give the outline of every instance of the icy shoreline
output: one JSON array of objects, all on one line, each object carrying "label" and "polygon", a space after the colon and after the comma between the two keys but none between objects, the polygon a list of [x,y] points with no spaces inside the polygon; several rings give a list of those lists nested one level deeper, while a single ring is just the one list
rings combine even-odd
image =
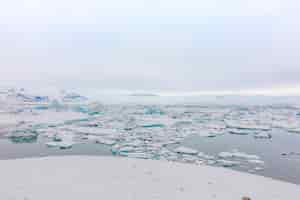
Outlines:
[{"label": "icy shoreline", "polygon": [[242,173],[227,169],[207,166],[199,166],[162,161],[107,157],[79,156],[65,156],[61,157],[50,157],[12,160],[0,160],[0,199],[5,200],[15,199],[38,200],[50,200],[54,199],[59,200],[67,199],[78,200],[87,199],[91,200],[102,199],[126,199],[130,200],[137,199],[149,200],[151,199],[172,200],[176,199],[235,200],[241,200],[243,196],[247,196],[254,200],[266,200],[270,199],[275,200],[296,200],[300,195],[300,186],[288,183],[282,182],[259,176]]}]

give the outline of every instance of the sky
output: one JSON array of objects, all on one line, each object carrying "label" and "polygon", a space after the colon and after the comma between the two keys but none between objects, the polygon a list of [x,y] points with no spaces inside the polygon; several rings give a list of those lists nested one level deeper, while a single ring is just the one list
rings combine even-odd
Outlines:
[{"label": "sky", "polygon": [[0,4],[0,84],[10,84],[18,86],[42,85],[53,85],[59,87],[68,87],[97,88],[105,90],[126,90],[204,93],[209,93],[213,91],[226,92],[242,91],[265,94],[273,93],[284,94],[282,93],[300,94],[300,26],[299,17],[300,3],[295,0],[253,0],[249,1],[233,0],[143,0],[112,0],[108,1],[96,0],[11,0]]}]

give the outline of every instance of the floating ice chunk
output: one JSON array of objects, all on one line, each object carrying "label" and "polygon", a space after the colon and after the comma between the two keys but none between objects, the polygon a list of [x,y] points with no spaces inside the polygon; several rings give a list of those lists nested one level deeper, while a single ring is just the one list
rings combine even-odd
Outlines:
[{"label": "floating ice chunk", "polygon": [[299,123],[297,121],[291,120],[281,120],[279,121],[274,121],[272,122],[272,126],[275,128],[290,129],[297,129],[299,127]]},{"label": "floating ice chunk", "polygon": [[202,152],[199,152],[198,155],[198,157],[208,160],[213,160],[216,158],[214,156],[208,155]]},{"label": "floating ice chunk", "polygon": [[191,120],[187,121],[189,120],[184,120],[186,121],[178,121],[173,124],[174,127],[181,127],[188,126],[192,125],[193,121]]},{"label": "floating ice chunk", "polygon": [[262,167],[255,167],[254,170],[257,171],[261,171],[265,169]]},{"label": "floating ice chunk", "polygon": [[120,147],[121,148],[120,144],[116,144],[112,146],[111,149],[112,154],[118,154],[119,152]]},{"label": "floating ice chunk", "polygon": [[79,95],[81,94],[73,93],[68,93],[64,95],[62,99],[64,102],[75,102],[73,101],[77,102],[86,101],[87,99],[86,97]]},{"label": "floating ice chunk", "polygon": [[252,126],[252,129],[266,131],[270,131],[271,129],[271,127],[267,125],[256,125]]},{"label": "floating ice chunk", "polygon": [[182,154],[186,154],[195,155],[199,152],[198,151],[191,148],[186,147],[182,146],[180,147],[179,147],[175,149],[174,148],[174,152]]},{"label": "floating ice chunk", "polygon": [[108,145],[112,145],[116,144],[116,141],[114,140],[99,138],[97,138],[95,139],[96,143]]},{"label": "floating ice chunk", "polygon": [[182,161],[189,163],[193,163],[197,161],[198,159],[198,158],[192,155],[186,154],[182,156]]},{"label": "floating ice chunk", "polygon": [[218,130],[222,130],[226,128],[226,126],[227,125],[218,123],[215,123],[211,124],[205,124],[204,127],[208,129]]},{"label": "floating ice chunk", "polygon": [[208,160],[207,163],[209,165],[214,165],[218,162],[215,160]]},{"label": "floating ice chunk", "polygon": [[197,165],[204,165],[205,163],[205,161],[203,160],[196,160],[195,163]]},{"label": "floating ice chunk", "polygon": [[126,156],[130,158],[134,158],[145,159],[151,159],[153,156],[151,154],[139,152],[137,153],[129,152],[131,153],[127,152],[120,152],[121,157],[122,156]]},{"label": "floating ice chunk", "polygon": [[59,147],[58,142],[49,142],[45,144],[49,147],[58,147],[58,145]]},{"label": "floating ice chunk", "polygon": [[250,133],[248,131],[239,129],[233,129],[229,130],[230,135],[231,134],[240,135],[247,135]]},{"label": "floating ice chunk", "polygon": [[75,142],[73,140],[75,136],[74,133],[70,132],[65,132],[61,130],[58,130],[56,134],[55,134],[53,138],[53,142],[49,142],[45,144],[49,147],[59,147],[61,149],[67,149],[72,147]]},{"label": "floating ice chunk", "polygon": [[129,94],[129,96],[142,97],[158,97],[159,95],[158,94],[146,93],[132,93],[134,94]]},{"label": "floating ice chunk", "polygon": [[232,158],[236,157],[234,158],[249,159],[256,159],[256,160],[260,159],[260,157],[256,155],[253,155],[242,152],[235,151],[233,152],[221,152],[217,155],[221,158]]},{"label": "floating ice chunk", "polygon": [[152,107],[148,107],[145,112],[146,115],[164,115],[165,114],[160,108]]},{"label": "floating ice chunk", "polygon": [[163,124],[158,123],[156,124],[145,124],[141,126],[144,128],[163,128],[166,126]]},{"label": "floating ice chunk", "polygon": [[245,123],[231,122],[228,121],[226,122],[227,128],[240,129],[259,130],[266,131],[268,131],[272,129],[269,126],[265,125],[261,125],[249,123]]},{"label": "floating ice chunk", "polygon": [[300,133],[300,128],[291,128],[293,129],[288,129],[288,132],[293,133]]},{"label": "floating ice chunk", "polygon": [[134,152],[135,150],[135,148],[131,146],[124,146],[126,147],[121,147],[119,150],[119,152]]},{"label": "floating ice chunk", "polygon": [[66,141],[66,142],[73,141],[74,137],[75,137],[74,133],[70,132],[58,131],[55,135],[53,139],[53,140],[57,142]]},{"label": "floating ice chunk", "polygon": [[240,165],[241,163],[237,161],[223,160],[217,160],[218,164],[219,163],[224,167],[232,167]]},{"label": "floating ice chunk", "polygon": [[199,136],[204,137],[211,137],[211,133],[210,132],[205,130],[204,132],[204,130],[200,130],[198,134]]},{"label": "floating ice chunk", "polygon": [[140,140],[135,140],[131,142],[127,142],[126,144],[127,146],[138,147],[142,146],[142,145],[145,143]]},{"label": "floating ice chunk", "polygon": [[287,153],[283,153],[280,155],[285,156],[293,156],[294,155],[299,156],[300,154],[300,152],[289,152]]},{"label": "floating ice chunk", "polygon": [[53,138],[53,141],[59,142],[63,141],[63,137],[59,135],[56,134],[58,133],[56,133]]},{"label": "floating ice chunk", "polygon": [[229,152],[221,152],[217,155],[221,158],[232,158],[233,156],[233,154]]},{"label": "floating ice chunk", "polygon": [[264,161],[255,159],[250,159],[252,160],[248,160],[249,163],[258,164],[264,164]]},{"label": "floating ice chunk", "polygon": [[161,115],[158,117],[145,117],[139,118],[139,121],[137,123],[139,127],[146,128],[163,128],[171,126],[173,124],[173,120],[169,118],[166,116],[161,117]]},{"label": "floating ice chunk", "polygon": [[223,134],[223,132],[214,130],[199,130],[198,135],[202,137],[215,137],[219,135]]},{"label": "floating ice chunk", "polygon": [[61,149],[67,149],[72,148],[72,147],[74,143],[72,142],[62,141],[64,142],[49,142],[45,144],[49,147],[59,147]]},{"label": "floating ice chunk", "polygon": [[82,126],[84,127],[79,127],[73,126],[75,127],[70,128],[70,131],[72,131],[82,134],[100,135],[112,135],[117,134],[117,131],[114,129],[102,128],[92,127]]},{"label": "floating ice chunk", "polygon": [[255,160],[253,159],[257,160],[261,158],[260,157],[256,155],[247,154],[242,152],[237,152],[233,153],[233,156],[239,158],[248,159],[252,159]]},{"label": "floating ice chunk", "polygon": [[12,142],[17,143],[29,143],[36,142],[38,137],[38,134],[37,133],[27,132],[15,132],[8,135],[8,136],[11,140]]},{"label": "floating ice chunk", "polygon": [[273,136],[269,133],[263,132],[261,132],[259,133],[255,135],[254,134],[254,138],[259,139],[271,139],[272,137]]},{"label": "floating ice chunk", "polygon": [[33,96],[28,94],[20,93],[16,93],[15,96],[16,99],[20,101],[27,102],[49,102],[49,97],[45,96]]}]

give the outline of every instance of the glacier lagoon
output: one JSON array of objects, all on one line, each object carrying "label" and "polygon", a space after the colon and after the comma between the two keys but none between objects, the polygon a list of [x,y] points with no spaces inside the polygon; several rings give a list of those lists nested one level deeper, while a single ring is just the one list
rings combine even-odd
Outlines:
[{"label": "glacier lagoon", "polygon": [[97,155],[130,157],[144,159],[166,160],[172,162],[178,162],[189,163],[193,165],[207,165],[230,168],[245,172],[257,174],[294,183],[300,184],[300,109],[297,105],[296,97],[285,98],[247,97],[162,97],[155,95],[124,95],[118,96],[110,95],[87,98],[75,93],[63,93],[58,96],[48,98],[41,96],[29,95],[24,91],[8,90],[1,93],[0,155],[0,159],[8,159],[55,155]]}]

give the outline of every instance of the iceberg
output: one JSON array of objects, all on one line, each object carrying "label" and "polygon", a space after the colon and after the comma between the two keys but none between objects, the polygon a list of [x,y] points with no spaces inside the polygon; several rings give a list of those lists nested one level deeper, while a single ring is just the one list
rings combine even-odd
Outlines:
[{"label": "iceberg", "polygon": [[124,146],[126,147],[122,147],[117,150],[120,152],[133,152],[137,149],[135,147],[129,146]]},{"label": "iceberg", "polygon": [[217,160],[217,163],[219,163],[224,167],[232,167],[240,165],[241,163],[237,161],[223,160]]},{"label": "iceberg", "polygon": [[271,127],[270,127],[266,125],[260,125],[252,123],[245,122],[243,123],[226,121],[226,126],[227,128],[238,129],[243,129],[256,130],[267,131],[271,130]]},{"label": "iceberg", "polygon": [[45,96],[33,96],[20,93],[17,93],[15,98],[20,101],[25,102],[33,102],[37,103],[44,102],[49,102],[49,97]]},{"label": "iceberg", "polygon": [[259,139],[271,139],[272,137],[273,136],[269,133],[263,132],[257,134],[256,135],[255,133],[254,138]]},{"label": "iceberg", "polygon": [[121,157],[122,156],[125,156],[131,158],[147,159],[151,159],[153,156],[151,154],[140,152],[141,153],[129,152],[131,153],[127,152],[120,152]]},{"label": "iceberg", "polygon": [[288,132],[293,133],[300,133],[300,127],[298,128],[293,128],[287,129]]},{"label": "iceberg", "polygon": [[174,148],[174,152],[181,154],[186,154],[195,155],[199,152],[198,151],[191,148],[186,147],[182,146],[180,147],[179,147],[175,149]]},{"label": "iceberg", "polygon": [[15,132],[9,135],[9,140],[10,138],[12,142],[17,143],[33,143],[37,141],[38,135],[37,133],[29,132],[30,133],[26,132]]},{"label": "iceberg", "polygon": [[230,129],[229,132],[230,134],[239,135],[248,135],[249,133],[249,131],[238,129]]},{"label": "iceberg", "polygon": [[156,123],[158,124],[145,124],[141,126],[144,128],[164,128],[165,126],[166,125],[162,124]]},{"label": "iceberg", "polygon": [[219,135],[223,134],[223,132],[212,131],[208,130],[199,130],[198,136],[199,135],[201,137],[215,137]]},{"label": "iceberg", "polygon": [[160,109],[155,107],[149,107],[147,108],[146,109],[145,114],[148,115],[163,115],[166,113],[164,112]]},{"label": "iceberg", "polygon": [[68,149],[72,148],[72,147],[74,143],[75,142],[71,142],[64,141],[60,142],[48,142],[45,144],[49,147],[59,147],[61,149]]},{"label": "iceberg", "polygon": [[101,138],[97,138],[95,139],[96,143],[108,145],[113,145],[117,143],[115,140]]},{"label": "iceberg", "polygon": [[[199,161],[199,159],[195,156],[191,154],[183,154],[181,160],[185,162],[186,163],[196,163],[194,162]],[[198,164],[200,164],[199,162]]]},{"label": "iceberg", "polygon": [[209,160],[213,160],[216,158],[214,156],[208,155],[202,152],[199,152],[197,156],[204,159]]},{"label": "iceberg", "polygon": [[[112,155],[146,159],[156,159],[186,163],[201,164],[221,166],[230,166],[236,164],[231,162],[240,162],[246,170],[263,164],[259,156],[237,151],[222,152],[206,153],[200,152],[187,146],[203,143],[212,143],[216,141],[217,145],[223,142],[227,143],[231,141],[248,140],[254,137],[258,139],[272,139],[271,130],[278,131],[278,134],[299,133],[300,121],[296,113],[300,111],[294,108],[265,106],[259,107],[243,106],[213,106],[191,105],[139,105],[135,104],[105,105],[98,102],[91,103],[78,93],[66,93],[62,96],[54,98],[49,96],[48,100],[42,96],[31,96],[22,91],[3,95],[0,106],[0,135],[12,133],[10,139],[16,142],[34,142],[40,137],[39,141],[49,147],[64,148],[72,148],[73,144],[80,142],[84,145],[88,145],[97,143],[102,145],[91,145],[98,147],[104,145],[111,150]],[[17,96],[22,102],[9,101],[16,97],[11,94],[23,94]],[[228,134],[241,135],[248,135],[252,137],[233,137]],[[224,134],[224,138],[213,138]],[[12,99],[4,97],[9,94]],[[206,150],[211,148],[203,145]],[[208,137],[210,138],[200,138],[196,136]],[[190,143],[193,139],[198,140]]]},{"label": "iceberg", "polygon": [[85,97],[80,95],[81,94],[73,93],[67,93],[62,97],[62,101],[67,102],[80,102],[88,100],[89,99]]},{"label": "iceberg", "polygon": [[257,164],[262,164],[262,166],[265,162],[261,160],[253,159],[247,161],[250,163]]},{"label": "iceberg", "polygon": [[256,160],[260,159],[260,157],[256,155],[253,155],[242,152],[236,151],[238,150],[234,150],[231,152],[221,152],[217,155],[221,158],[235,158],[248,159],[252,159],[252,160],[256,159]]},{"label": "iceberg", "polygon": [[76,143],[73,141],[75,136],[74,134],[70,132],[66,132],[58,131],[54,136],[52,142],[48,142],[45,144],[49,147],[59,147],[61,149],[67,149],[72,148],[72,146]]}]

